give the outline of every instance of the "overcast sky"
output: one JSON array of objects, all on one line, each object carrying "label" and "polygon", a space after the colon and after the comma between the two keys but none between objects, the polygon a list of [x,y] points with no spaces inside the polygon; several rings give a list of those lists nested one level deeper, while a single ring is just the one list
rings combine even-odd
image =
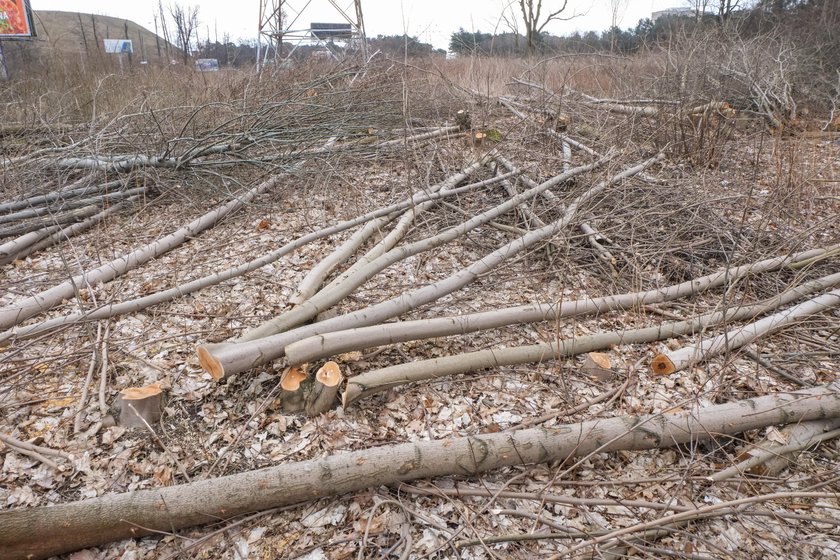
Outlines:
[{"label": "overcast sky", "polygon": [[[402,34],[406,33],[440,48],[447,48],[451,33],[460,27],[484,32],[503,31],[508,27],[500,18],[504,6],[511,5],[518,10],[518,2],[509,0],[362,0],[367,36]],[[218,30],[219,39],[227,32],[232,39],[253,39],[256,35],[259,5],[259,0],[178,0],[164,0],[165,7],[173,2],[185,5],[200,5],[201,37],[206,36],[208,28],[212,38]],[[131,20],[154,31],[153,14],[158,0],[30,0],[34,10],[59,10],[108,15]],[[603,30],[610,26],[610,0],[569,0],[565,15],[579,15],[569,21],[553,22],[545,29],[558,36],[576,31]],[[652,11],[686,4],[685,0],[623,0],[627,7],[619,25],[623,28],[635,26],[639,19],[650,16]],[[312,0],[303,13],[300,20],[307,28],[311,22],[340,22],[344,21],[327,0]],[[303,11],[307,0],[289,0],[287,7]],[[354,14],[352,0],[335,0],[338,5],[347,8],[348,13]],[[544,9],[559,6],[563,0],[544,0]]]}]

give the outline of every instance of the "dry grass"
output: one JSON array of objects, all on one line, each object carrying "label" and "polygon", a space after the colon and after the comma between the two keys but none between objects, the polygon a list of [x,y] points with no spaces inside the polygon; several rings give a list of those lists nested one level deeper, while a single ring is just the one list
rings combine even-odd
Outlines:
[{"label": "dry grass", "polygon": [[[3,269],[0,284],[4,304],[67,278],[68,269],[89,268],[170,231],[267,174],[286,168],[295,152],[337,136],[344,150],[309,158],[307,166],[239,214],[144,268],[90,290],[50,312],[60,316],[91,304],[122,301],[246,261],[302,234],[391,202],[445,178],[487,148],[498,148],[538,182],[562,169],[562,147],[544,133],[547,113],[570,112],[569,135],[602,152],[615,151],[610,165],[556,191],[557,200],[535,200],[530,211],[549,222],[591,185],[663,149],[669,159],[652,171],[662,183],[627,180],[591,202],[584,216],[614,243],[615,263],[604,263],[577,229],[566,231],[450,297],[416,310],[407,319],[451,315],[536,301],[554,301],[645,289],[690,279],[735,264],[840,241],[840,147],[817,140],[772,133],[759,118],[742,130],[722,117],[697,123],[662,113],[651,117],[612,113],[572,95],[559,96],[510,83],[516,77],[559,94],[567,88],[601,98],[662,98],[683,105],[725,100],[748,102],[744,87],[707,76],[714,54],[698,47],[627,58],[587,55],[538,60],[467,58],[448,61],[382,61],[362,75],[353,64],[312,63],[258,77],[244,70],[202,75],[178,66],[120,72],[57,63],[47,74],[2,86],[0,151],[21,160],[5,166],[0,184],[3,200],[115,175],[57,168],[50,163],[59,156],[91,157],[134,153],[183,155],[196,146],[235,141],[244,147],[207,156],[199,167],[136,169],[121,176],[128,182],[155,184],[159,196],[70,242]],[[174,382],[160,450],[140,432],[113,441],[72,435],[72,409],[34,403],[39,397],[76,399],[88,364],[95,359],[92,325],[83,325],[6,347],[0,405],[11,412],[0,430],[90,452],[93,466],[86,474],[43,487],[44,472],[20,463],[8,449],[1,508],[69,501],[85,495],[185,482],[174,454],[193,478],[231,473],[373,445],[496,431],[506,414],[524,419],[571,407],[631,380],[617,398],[547,423],[547,427],[588,418],[660,411],[796,388],[734,352],[671,379],[653,377],[641,366],[659,349],[655,344],[611,349],[619,373],[608,383],[582,376],[577,359],[497,369],[405,388],[372,399],[363,406],[310,419],[282,413],[271,390],[279,369],[268,365],[223,384],[211,384],[192,354],[196,342],[228,338],[285,308],[303,274],[348,234],[311,245],[247,277],[111,321],[112,374],[108,392],[161,375]],[[739,487],[709,484],[706,477],[765,434],[654,452],[592,455],[566,473],[570,465],[525,466],[457,484],[616,501],[613,505],[555,505],[529,500],[425,496],[407,500],[394,488],[329,499],[249,521],[223,538],[204,529],[185,532],[202,551],[184,550],[187,541],[146,539],[103,547],[104,557],[117,558],[127,547],[150,558],[171,554],[223,558],[254,536],[251,553],[289,559],[319,547],[334,558],[388,556],[404,544],[399,527],[405,519],[417,548],[409,557],[453,557],[447,539],[545,530],[539,518],[589,532],[656,519],[661,511],[621,505],[622,499],[698,505],[739,496]],[[408,360],[648,325],[712,310],[733,298],[754,302],[836,268],[836,259],[802,271],[784,271],[674,305],[551,325],[524,326],[383,348],[342,362],[352,373]],[[831,526],[805,519],[753,517],[750,512],[680,527],[661,539],[594,551],[596,555],[751,557],[774,556],[805,540],[813,557],[836,546],[836,499],[824,509],[808,504],[807,514],[827,518]],[[464,239],[390,268],[338,305],[338,313],[353,310],[443,278],[511,239],[510,228],[525,225],[513,213],[500,218],[501,228],[483,227]],[[829,312],[760,344],[774,363],[818,384],[837,378],[838,316]],[[824,490],[836,492],[836,441],[810,451],[780,479],[738,479],[752,493],[798,489],[826,482]],[[471,146],[459,135],[372,155],[369,144],[448,122],[465,107],[478,127],[500,131],[499,144]],[[505,198],[500,189],[465,195],[422,216],[406,239],[426,238]],[[564,551],[565,541],[513,542],[498,547],[470,547],[461,557],[535,558]],[[499,95],[511,95],[535,110],[518,119],[496,103]],[[772,511],[800,514],[805,506],[779,501]],[[101,418],[95,409],[84,414],[86,424]],[[444,488],[456,483],[447,479],[429,482]],[[574,151],[576,164],[590,157]]]}]

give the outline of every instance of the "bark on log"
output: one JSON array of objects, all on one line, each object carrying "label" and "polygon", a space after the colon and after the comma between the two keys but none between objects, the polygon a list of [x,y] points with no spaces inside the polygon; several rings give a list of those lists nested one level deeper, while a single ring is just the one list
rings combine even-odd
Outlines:
[{"label": "bark on log", "polygon": [[[593,169],[602,164],[603,160],[592,164],[579,167],[557,176],[504,202],[434,236],[420,240],[410,244],[395,248],[369,262],[361,260],[324,289],[292,310],[285,312],[240,336],[235,342],[248,342],[274,335],[304,324],[342,300],[367,281],[386,268],[413,255],[439,247],[496,218],[510,211],[541,192],[572,177]],[[553,232],[555,228],[548,226],[543,226],[542,230]]]},{"label": "bark on log", "polygon": [[240,209],[256,197],[272,188],[281,177],[277,176],[259,184],[224,205],[205,214],[187,225],[164,237],[89,271],[85,272],[49,289],[0,309],[0,329],[8,329],[37,314],[57,306],[65,299],[72,297],[77,286],[92,285],[109,281],[167,252],[207,229],[211,228],[228,215]]},{"label": "bark on log", "polygon": [[[50,233],[44,238],[25,247],[20,248],[15,254],[11,254],[7,256],[0,257],[0,264],[6,264],[11,261],[25,258],[31,254],[66,240],[86,230],[95,225],[107,217],[122,210],[126,207],[140,200],[141,196],[136,196],[119,202],[102,211],[87,218],[82,221],[72,224],[57,231]],[[50,232],[54,229],[50,228]]]},{"label": "bark on log", "polygon": [[71,314],[35,324],[6,331],[0,335],[0,342],[14,338],[31,336],[66,326],[82,320],[90,321],[111,318],[122,314],[134,312],[181,297],[205,288],[248,273],[273,262],[310,242],[354,227],[373,219],[408,208],[416,204],[459,194],[484,185],[486,181],[453,189],[444,193],[424,194],[416,200],[408,200],[375,210],[363,215],[305,235],[272,252],[234,268],[221,271],[169,289],[132,300],[106,305],[88,312]]},{"label": "bark on log", "polygon": [[120,411],[119,422],[120,426],[144,428],[155,425],[160,420],[163,409],[163,391],[159,382],[143,387],[134,387],[123,389],[118,402]]},{"label": "bark on log", "polygon": [[[666,375],[685,369],[719,354],[733,350],[750,343],[758,338],[772,333],[796,321],[835,307],[840,306],[840,288],[829,292],[768,317],[704,341],[696,345],[687,346],[676,351],[664,353],[655,357],[651,364],[651,368],[654,373]],[[836,281],[831,285],[837,285]]]},{"label": "bark on log", "polygon": [[828,439],[840,437],[840,417],[831,419],[792,424],[786,426],[779,432],[785,443],[766,440],[761,443],[750,446],[737,457],[738,463],[709,477],[711,481],[722,481],[746,473],[764,477],[773,477],[777,476],[794,463],[796,457],[801,451]]},{"label": "bark on log", "polygon": [[321,334],[291,343],[286,347],[286,355],[291,363],[299,363],[336,355],[341,353],[389,344],[436,337],[459,335],[513,325],[557,320],[563,318],[597,314],[675,300],[733,282],[749,274],[756,274],[775,270],[830,253],[834,250],[835,246],[824,249],[820,249],[768,259],[732,268],[678,284],[653,290],[609,296],[554,303],[541,303],[449,317],[389,323]]},{"label": "bark on log", "polygon": [[340,385],[344,378],[341,372],[340,368],[336,362],[329,361],[317,371],[309,393],[306,398],[305,411],[308,416],[314,416],[329,411],[336,402],[336,398]]},{"label": "bark on log", "polygon": [[646,450],[711,439],[714,435],[731,435],[776,424],[818,420],[840,416],[840,383],[789,393],[782,393],[746,400],[667,414],[598,419],[549,429],[539,428],[426,442],[415,442],[367,449],[175,486],[117,494],[52,506],[0,511],[0,546],[7,560],[35,560],[112,541],[209,523],[246,513],[314,500],[321,497],[358,491],[371,486],[392,485],[405,481],[451,475],[471,476],[503,467],[558,461],[572,457],[623,450]]},{"label": "bark on log", "polygon": [[[197,350],[200,364],[217,380],[269,362],[283,355],[286,345],[305,337],[357,326],[364,326],[379,323],[433,301],[462,288],[520,252],[554,235],[568,225],[576,215],[580,207],[613,184],[661,160],[664,156],[660,154],[588,189],[570,204],[561,218],[544,227],[532,231],[508,243],[447,278],[384,302],[338,317],[275,335],[246,342],[199,346]],[[516,205],[521,200],[511,199],[511,204]]]},{"label": "bark on log", "polygon": [[43,195],[32,196],[24,199],[7,202],[0,205],[0,212],[12,212],[38,206],[43,206],[55,202],[108,191],[112,187],[125,185],[122,180],[113,180],[115,181],[106,182],[99,185],[74,188],[68,188],[47,193]]},{"label": "bark on log", "polygon": [[601,333],[548,343],[517,347],[486,350],[406,363],[366,372],[349,380],[343,397],[344,407],[361,398],[402,384],[495,367],[540,362],[606,349],[615,345],[648,343],[669,338],[696,333],[710,326],[725,322],[746,320],[796,300],[810,293],[821,290],[840,281],[840,272],[802,285],[787,291],[763,303],[708,313],[691,319],[665,323],[652,327]]}]

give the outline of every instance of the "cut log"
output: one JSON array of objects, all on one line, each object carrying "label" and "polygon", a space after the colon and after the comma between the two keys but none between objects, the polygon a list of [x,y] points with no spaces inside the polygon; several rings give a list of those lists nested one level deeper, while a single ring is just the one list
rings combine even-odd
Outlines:
[{"label": "cut log", "polygon": [[647,343],[699,332],[710,326],[727,322],[745,320],[770,311],[840,281],[840,272],[821,279],[811,281],[781,294],[763,303],[704,314],[687,320],[664,323],[654,327],[606,332],[547,343],[517,347],[491,349],[432,359],[415,361],[366,372],[349,379],[343,398],[344,407],[363,397],[410,382],[423,381],[450,375],[496,367],[547,361],[605,349],[618,345]]},{"label": "cut log", "polygon": [[288,413],[294,413],[303,410],[305,405],[305,390],[309,376],[308,372],[309,368],[307,363],[285,369],[281,376],[280,385],[282,392],[283,410]]},{"label": "cut log", "polygon": [[[755,322],[729,331],[721,335],[705,340],[698,344],[685,347],[676,351],[664,353],[655,357],[651,363],[651,370],[657,374],[668,375],[685,369],[724,352],[728,352],[750,343],[758,338],[772,333],[794,322],[840,305],[840,289],[837,289]],[[831,285],[838,285],[836,280]]]},{"label": "cut log", "polygon": [[72,297],[78,286],[92,286],[109,281],[169,251],[202,232],[214,226],[228,215],[242,208],[259,195],[274,187],[282,176],[276,176],[259,184],[220,207],[212,210],[185,226],[164,237],[89,271],[80,274],[60,284],[0,309],[0,329],[8,329],[39,313],[46,311],[58,305],[64,300]]},{"label": "cut log", "polygon": [[609,381],[613,376],[612,364],[609,358],[606,354],[596,352],[589,352],[586,357],[584,363],[581,367],[581,371],[587,375],[601,381]]},{"label": "cut log", "polygon": [[[301,339],[289,344],[285,350],[291,364],[316,360],[351,351],[408,341],[464,334],[518,324],[526,324],[628,309],[638,306],[672,301],[731,283],[747,275],[777,270],[785,266],[792,266],[835,251],[833,247],[821,249],[768,259],[727,269],[678,284],[648,291],[561,302],[560,304],[542,303],[448,317],[399,322],[331,332]],[[815,291],[826,288],[825,282],[810,285]]]},{"label": "cut log", "polygon": [[118,400],[120,412],[119,417],[119,425],[131,428],[143,428],[156,425],[160,420],[163,409],[163,391],[160,383],[155,383],[142,387],[135,387],[123,389]]},{"label": "cut log", "polygon": [[121,201],[79,222],[74,223],[57,231],[52,232],[46,237],[25,247],[21,247],[15,254],[5,257],[0,254],[0,264],[6,264],[7,261],[22,259],[38,251],[67,240],[76,235],[87,230],[109,216],[123,210],[123,209],[140,200],[141,196],[136,196]]},{"label": "cut log", "polygon": [[[378,323],[439,299],[464,287],[521,252],[555,235],[571,222],[580,207],[612,185],[662,160],[665,155],[658,155],[590,188],[570,203],[562,217],[546,226],[526,233],[444,279],[372,306],[312,325],[308,325],[283,333],[242,343],[229,343],[222,345],[204,345],[200,351],[201,364],[209,367],[208,371],[222,371],[225,376],[235,374],[269,362],[282,356],[288,344],[306,337],[344,329],[353,326],[365,326]],[[521,200],[511,199],[510,203],[515,207]]]},{"label": "cut log", "polygon": [[305,410],[308,416],[314,416],[326,412],[332,408],[335,403],[339,387],[344,378],[340,368],[336,362],[329,361],[317,371],[309,393],[306,398]]},{"label": "cut log", "polygon": [[708,440],[718,435],[732,435],[777,424],[840,417],[840,383],[706,407],[689,406],[690,410],[665,414],[604,418],[550,428],[537,428],[432,441],[421,441],[366,449],[179,485],[115,494],[58,505],[0,511],[0,547],[6,560],[36,560],[113,541],[209,523],[248,513],[399,482],[452,475],[469,476],[509,466],[564,461],[569,458],[616,451],[653,449]]}]

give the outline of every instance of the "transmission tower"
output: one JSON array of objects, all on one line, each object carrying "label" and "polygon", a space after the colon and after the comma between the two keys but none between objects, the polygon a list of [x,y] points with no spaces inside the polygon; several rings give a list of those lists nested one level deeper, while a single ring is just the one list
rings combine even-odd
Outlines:
[{"label": "transmission tower", "polygon": [[[256,54],[257,69],[270,61],[275,63],[290,56],[297,47],[304,43],[322,44],[326,40],[336,39],[347,42],[349,47],[356,49],[367,61],[367,47],[361,0],[354,0],[343,9],[339,3],[341,0],[324,0],[336,10],[334,15],[341,19],[343,23],[325,23],[317,24],[307,20],[307,10],[311,12],[320,4],[318,0],[259,0],[259,22]],[[284,40],[293,47],[288,52],[284,52]],[[354,13],[349,12],[352,5]]]}]

